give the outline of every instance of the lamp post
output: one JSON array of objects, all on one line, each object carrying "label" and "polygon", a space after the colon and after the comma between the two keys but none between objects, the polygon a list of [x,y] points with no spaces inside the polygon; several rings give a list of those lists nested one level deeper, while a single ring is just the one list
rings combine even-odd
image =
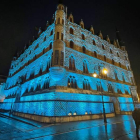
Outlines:
[{"label": "lamp post", "polygon": [[[106,113],[105,114],[104,99],[103,99],[103,91],[101,87],[102,103],[103,104],[103,116],[104,116],[104,123],[107,123],[107,119],[106,119]],[[108,73],[108,70],[106,68],[103,68],[102,73],[105,75]],[[93,77],[95,77],[95,78],[99,76],[97,74],[96,72],[93,73]],[[98,67],[99,68],[99,67]],[[100,69],[99,69],[100,70]]]}]

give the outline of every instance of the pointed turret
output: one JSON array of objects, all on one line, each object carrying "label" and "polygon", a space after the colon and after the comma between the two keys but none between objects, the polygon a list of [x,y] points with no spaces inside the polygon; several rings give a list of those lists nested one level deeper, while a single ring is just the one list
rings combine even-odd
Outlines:
[{"label": "pointed turret", "polygon": [[93,35],[94,33],[94,29],[92,25],[91,24],[90,30]]},{"label": "pointed turret", "polygon": [[108,35],[107,34],[106,41],[108,41],[110,44],[110,39]]},{"label": "pointed turret", "polygon": [[98,35],[102,40],[103,38],[103,36],[101,30]]},{"label": "pointed turret", "polygon": [[84,30],[84,23],[82,19],[81,18],[80,25]]}]

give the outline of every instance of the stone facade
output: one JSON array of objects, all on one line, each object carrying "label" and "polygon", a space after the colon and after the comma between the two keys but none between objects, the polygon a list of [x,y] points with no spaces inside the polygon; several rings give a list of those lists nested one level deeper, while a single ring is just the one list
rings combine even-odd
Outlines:
[{"label": "stone facade", "polygon": [[[84,28],[84,23],[81,19],[80,25],[74,23],[74,19],[72,13],[68,18],[64,4],[58,4],[52,24],[47,27],[45,31],[39,30],[39,37],[31,43],[28,47],[26,45],[23,52],[13,59],[7,80],[4,92],[6,97],[4,101],[0,106],[0,109],[13,110],[16,115],[29,117],[32,118],[46,117],[48,121],[51,117],[60,122],[62,122],[57,120],[64,117],[66,121],[73,117],[71,120],[79,121],[80,115],[83,120],[98,118],[102,117],[103,109],[103,103],[104,103],[107,116],[114,116],[115,114],[129,114],[134,108],[132,95],[138,100],[137,92],[133,74],[125,47],[119,44],[119,40],[115,40],[112,45],[108,36],[105,41],[101,32],[95,36],[93,26],[89,31]],[[102,72],[107,69],[107,73]],[[92,76],[96,73],[97,77]]]}]

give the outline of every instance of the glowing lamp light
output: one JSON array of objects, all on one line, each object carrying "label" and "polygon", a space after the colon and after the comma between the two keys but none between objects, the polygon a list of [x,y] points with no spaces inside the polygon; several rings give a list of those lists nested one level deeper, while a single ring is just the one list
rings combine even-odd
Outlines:
[{"label": "glowing lamp light", "polygon": [[104,68],[103,71],[104,74],[107,74],[108,73],[107,69]]},{"label": "glowing lamp light", "polygon": [[93,73],[93,77],[95,77],[96,79],[97,75],[96,73],[95,73]]}]

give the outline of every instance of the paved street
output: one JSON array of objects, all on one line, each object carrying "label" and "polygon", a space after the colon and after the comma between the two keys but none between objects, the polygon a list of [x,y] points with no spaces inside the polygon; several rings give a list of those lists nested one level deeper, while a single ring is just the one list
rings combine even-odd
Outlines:
[{"label": "paved street", "polygon": [[10,118],[2,115],[0,115],[0,140],[27,140],[31,139],[40,140],[133,140],[131,139],[136,140],[135,131],[135,125],[131,116],[127,115],[124,115],[118,116],[114,118],[108,118],[107,121],[109,122],[105,126],[102,119],[89,121],[75,122],[66,123],[58,124],[43,124],[36,122],[24,119],[19,119],[19,117]]}]

